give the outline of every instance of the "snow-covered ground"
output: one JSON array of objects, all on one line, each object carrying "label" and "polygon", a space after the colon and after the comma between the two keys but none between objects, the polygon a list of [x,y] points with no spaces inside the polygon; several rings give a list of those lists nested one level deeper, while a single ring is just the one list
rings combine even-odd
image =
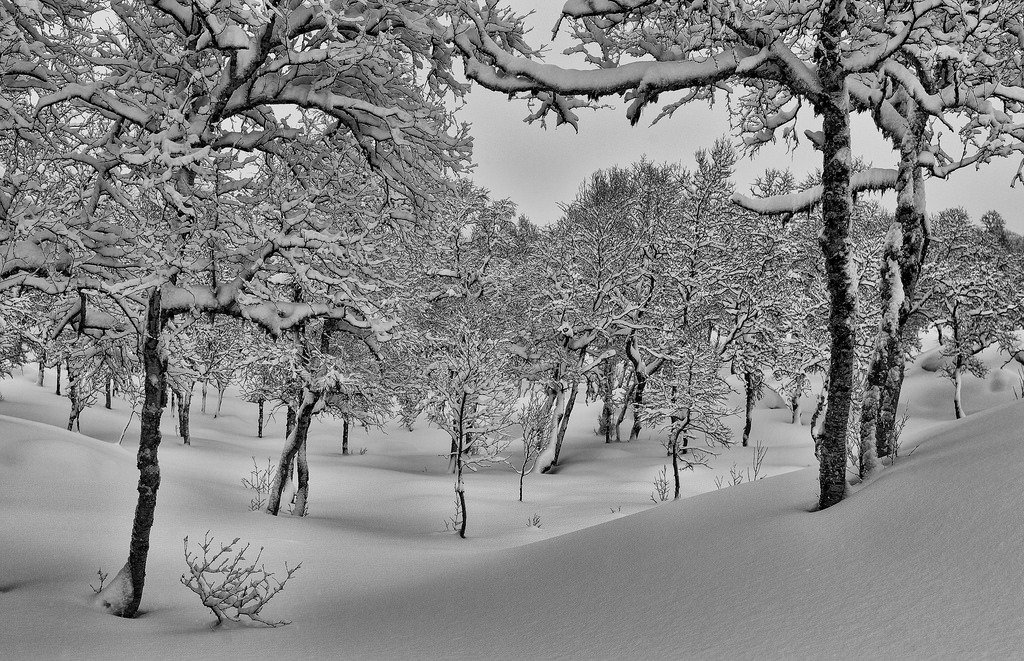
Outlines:
[{"label": "snow-covered ground", "polygon": [[[984,381],[967,376],[963,395],[969,418],[952,422],[952,385],[935,374],[934,348],[910,367],[904,392],[910,417],[900,459],[838,506],[815,514],[817,472],[807,426],[793,426],[768,396],[755,413],[753,437],[768,445],[764,480],[716,491],[713,478],[750,466],[751,448],[727,449],[706,468],[683,474],[685,500],[654,506],[653,481],[666,459],[655,434],[638,442],[606,445],[594,433],[596,408],[577,408],[558,474],[527,476],[524,503],[518,503],[518,475],[497,466],[468,476],[469,540],[446,533],[444,521],[454,510],[452,477],[446,472],[446,436],[420,422],[413,431],[355,432],[351,446],[367,454],[341,457],[339,424],[329,420],[315,424],[310,437],[311,517],[297,518],[248,511],[251,493],[241,486],[255,458],[262,464],[281,451],[283,416],[270,423],[266,439],[255,439],[255,407],[229,396],[219,419],[193,409],[191,447],[182,446],[165,415],[161,484],[142,614],[136,621],[111,617],[90,604],[98,567],[114,574],[125,560],[135,497],[135,421],[122,448],[115,444],[129,414],[124,402],[84,412],[81,434],[63,431],[69,402],[52,394],[53,375],[38,389],[33,369],[0,384],[0,658],[352,657],[357,658],[943,657],[1018,656],[1024,653],[1024,516],[1018,487],[1024,473],[1024,404],[1015,402],[1016,368],[991,351],[985,361],[997,369]],[[239,537],[263,548],[268,570],[301,561],[302,568],[264,614],[294,622],[283,628],[211,627],[214,618],[178,580],[184,569],[182,537],[201,538],[208,529],[220,541]],[[540,529],[526,523],[537,513]]]}]

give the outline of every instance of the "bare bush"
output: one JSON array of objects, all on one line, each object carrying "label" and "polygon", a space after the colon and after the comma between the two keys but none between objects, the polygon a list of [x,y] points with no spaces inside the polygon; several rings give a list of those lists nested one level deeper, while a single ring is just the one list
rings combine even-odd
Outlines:
[{"label": "bare bush", "polygon": [[721,489],[730,486],[735,486],[745,481],[752,482],[762,478],[760,474],[764,458],[767,452],[767,447],[765,447],[761,441],[757,441],[754,447],[754,452],[751,466],[745,469],[738,469],[735,463],[729,470],[729,479],[727,482],[724,476],[717,476],[715,479],[716,488]]},{"label": "bare bush", "polygon": [[250,511],[261,511],[266,504],[273,481],[274,468],[272,460],[268,457],[267,466],[265,469],[259,467],[254,457],[252,457],[253,465],[249,478],[242,478],[241,482],[244,487],[255,492],[255,494],[251,500],[249,506]]},{"label": "bare bush", "polygon": [[108,573],[102,571],[102,569],[98,569],[97,573],[98,577],[99,586],[97,587],[90,584],[90,588],[97,594],[101,593],[104,587],[105,582],[108,577]]},{"label": "bare bush", "polygon": [[653,481],[655,489],[651,496],[651,500],[656,503],[668,501],[671,490],[671,486],[667,476],[668,466],[663,466],[657,477]]},{"label": "bare bush", "polygon": [[216,615],[218,627],[226,621],[241,622],[243,618],[271,627],[286,625],[288,621],[276,621],[264,619],[260,614],[264,606],[281,591],[300,567],[301,563],[291,568],[285,563],[286,576],[280,581],[262,565],[258,565],[263,547],[251,563],[244,557],[251,545],[247,545],[235,551],[239,538],[226,545],[221,544],[219,550],[213,551],[213,539],[207,530],[203,543],[198,545],[203,557],[189,551],[188,537],[184,537],[184,553],[189,572],[181,576],[181,583],[197,594],[204,605]]}]

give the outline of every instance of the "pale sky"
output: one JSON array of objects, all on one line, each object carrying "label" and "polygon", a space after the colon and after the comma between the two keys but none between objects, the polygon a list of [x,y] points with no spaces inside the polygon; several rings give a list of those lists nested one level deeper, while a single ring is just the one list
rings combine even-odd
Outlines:
[{"label": "pale sky", "polygon": [[[645,155],[655,162],[672,161],[691,166],[695,150],[711,147],[716,138],[731,133],[724,102],[711,109],[700,103],[680,108],[673,118],[648,126],[659,110],[652,105],[636,128],[629,125],[622,105],[593,111],[581,111],[580,130],[578,134],[569,126],[543,128],[538,124],[526,125],[522,120],[527,114],[526,104],[476,86],[459,118],[473,124],[475,171],[472,176],[476,183],[490,189],[495,198],[508,197],[536,222],[546,225],[560,216],[558,204],[571,201],[581,183],[594,171],[614,165],[628,165]],[[932,213],[951,206],[964,206],[975,219],[990,208],[1001,212],[1013,230],[1024,234],[1024,186],[1008,186],[1020,162],[1008,158],[977,171],[972,168],[955,174],[947,180],[930,180],[927,185],[928,208]],[[755,159],[742,161],[735,176],[739,191],[746,192],[755,178],[768,167],[793,169],[798,180],[820,165],[820,156],[805,144],[792,154],[781,145],[764,148]],[[866,119],[855,121],[854,151],[877,167],[895,167],[897,157]],[[532,45],[549,44],[551,31],[562,4],[561,0],[513,0],[517,10],[535,9]],[[568,40],[560,39],[548,54],[548,61],[566,65],[578,61],[560,55]],[[810,112],[801,122],[801,130],[815,127]],[[891,194],[884,199],[891,208],[895,199]]]}]

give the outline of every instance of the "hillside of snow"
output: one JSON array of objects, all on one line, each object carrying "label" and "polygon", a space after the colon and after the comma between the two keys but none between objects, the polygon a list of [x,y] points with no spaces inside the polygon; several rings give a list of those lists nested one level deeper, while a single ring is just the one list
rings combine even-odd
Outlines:
[{"label": "hillside of snow", "polygon": [[[909,371],[904,392],[910,417],[899,459],[837,506],[814,514],[817,473],[806,427],[788,424],[788,411],[759,407],[752,436],[767,443],[766,480],[715,491],[714,478],[750,464],[750,448],[729,448],[709,468],[683,474],[687,499],[656,505],[649,498],[665,452],[654,438],[606,446],[593,432],[595,409],[580,406],[558,475],[532,475],[526,478],[526,503],[517,503],[518,476],[499,466],[468,477],[470,538],[462,541],[443,528],[452,511],[452,477],[445,472],[445,437],[434,428],[357,433],[351,444],[367,454],[341,457],[337,423],[317,423],[310,437],[311,517],[297,518],[248,511],[249,492],[240,485],[256,456],[262,465],[281,450],[281,419],[272,422],[265,439],[255,439],[254,406],[229,397],[222,416],[202,415],[194,402],[192,447],[182,447],[167,418],[161,450],[162,479],[142,614],[136,621],[110,617],[90,603],[98,567],[113,574],[125,560],[135,496],[135,420],[122,447],[115,443],[129,415],[124,402],[85,412],[81,434],[63,431],[68,401],[34,385],[32,370],[0,384],[0,509],[5,517],[0,542],[0,657],[136,658],[232,657],[431,658],[570,658],[1009,657],[1024,655],[1024,512],[1014,487],[1024,473],[1024,405],[1013,398],[1013,365],[1002,367],[1005,356],[986,356],[994,372],[964,384],[968,419],[952,422],[951,384],[934,372],[934,352],[926,351]],[[208,529],[219,541],[239,537],[261,547],[269,570],[302,561],[302,568],[264,614],[294,622],[280,628],[212,627],[213,617],[177,579],[185,569],[181,538],[200,539]],[[526,526],[533,513],[541,516],[541,529]]]}]

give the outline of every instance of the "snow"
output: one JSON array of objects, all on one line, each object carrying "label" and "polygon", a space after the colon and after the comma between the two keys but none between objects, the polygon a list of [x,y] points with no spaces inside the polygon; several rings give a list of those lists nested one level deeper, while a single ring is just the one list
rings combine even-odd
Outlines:
[{"label": "snow", "polygon": [[[650,500],[653,478],[666,460],[656,436],[645,434],[640,442],[606,445],[593,432],[597,408],[578,402],[557,475],[529,475],[523,504],[517,503],[518,475],[498,466],[466,477],[471,516],[467,541],[443,531],[453,503],[452,477],[445,472],[447,436],[418,422],[414,432],[353,433],[352,448],[368,447],[367,454],[341,457],[339,424],[316,422],[310,436],[311,516],[302,519],[247,511],[250,493],[240,486],[253,461],[278,456],[282,442],[283,414],[268,424],[268,439],[255,439],[254,407],[229,394],[217,419],[194,412],[192,447],[181,446],[167,417],[160,454],[163,474],[141,618],[113,618],[90,605],[98,567],[114,575],[126,557],[137,475],[133,446],[114,444],[129,414],[125,402],[84,412],[81,435],[63,431],[69,402],[36,385],[34,369],[0,384],[0,506],[5,530],[0,539],[0,656],[7,658],[207,658],[229,649],[233,657],[429,658],[1010,657],[1023,654],[1024,510],[1011,490],[1024,470],[1024,407],[1001,380],[965,378],[966,420],[952,421],[952,385],[935,372],[932,339],[921,359],[908,369],[905,391],[910,414],[899,460],[826,512],[813,513],[818,479],[807,427],[789,425],[787,409],[757,408],[753,435],[766,443],[769,479],[716,491],[712,481],[734,464],[749,466],[751,448],[728,449],[706,470],[683,474],[687,499],[655,506]],[[279,629],[212,628],[213,617],[177,579],[185,570],[181,538],[200,539],[206,530],[225,543],[237,536],[263,547],[268,570],[302,561],[303,567],[263,614],[294,623]],[[527,527],[526,518],[540,515],[542,528]]]}]

